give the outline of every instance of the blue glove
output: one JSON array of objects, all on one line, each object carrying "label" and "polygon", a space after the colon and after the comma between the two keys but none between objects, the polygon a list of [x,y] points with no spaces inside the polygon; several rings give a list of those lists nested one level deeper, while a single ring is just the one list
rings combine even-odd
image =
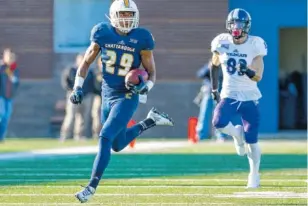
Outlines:
[{"label": "blue glove", "polygon": [[81,87],[76,87],[73,91],[70,96],[70,101],[74,104],[81,104],[84,95]]},{"label": "blue glove", "polygon": [[212,98],[216,103],[217,105],[219,103],[221,99],[220,96],[219,92],[217,91],[212,91],[211,94]]},{"label": "blue glove", "polygon": [[125,87],[131,91],[133,92],[131,93],[140,94],[146,94],[149,90],[147,85],[143,79],[144,78],[140,75],[138,75],[138,76],[140,83],[137,85],[132,84],[128,82]]},{"label": "blue glove", "polygon": [[247,67],[247,64],[245,60],[240,59],[238,65],[239,63],[239,75],[243,75],[246,74],[249,78],[253,78],[256,74],[255,71],[252,70]]},{"label": "blue glove", "polygon": [[244,75],[247,71],[248,67],[247,69],[247,63],[241,59],[240,59],[238,63],[239,65],[239,75]]},{"label": "blue glove", "polygon": [[101,58],[102,62],[106,63],[106,61],[110,60],[110,56],[107,55],[107,50],[103,48],[101,50]]}]

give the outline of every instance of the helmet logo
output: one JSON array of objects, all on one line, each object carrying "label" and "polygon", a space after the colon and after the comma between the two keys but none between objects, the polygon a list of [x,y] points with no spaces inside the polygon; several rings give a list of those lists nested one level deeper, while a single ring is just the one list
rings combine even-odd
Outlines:
[{"label": "helmet logo", "polygon": [[124,4],[126,8],[129,8],[130,4],[129,5],[129,0],[124,0]]}]

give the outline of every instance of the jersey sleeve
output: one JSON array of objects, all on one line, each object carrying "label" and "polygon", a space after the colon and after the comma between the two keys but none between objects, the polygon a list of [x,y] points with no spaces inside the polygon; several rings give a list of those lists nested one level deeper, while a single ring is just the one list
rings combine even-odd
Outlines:
[{"label": "jersey sleeve", "polygon": [[227,34],[224,33],[220,34],[213,39],[211,43],[211,52],[216,52],[221,53],[225,51],[225,50],[229,48],[230,41],[229,43],[228,38],[228,34]]},{"label": "jersey sleeve", "polygon": [[142,33],[144,34],[142,34],[143,38],[143,43],[142,50],[153,50],[155,47],[155,41],[153,36],[148,30],[144,29]]},{"label": "jersey sleeve", "polygon": [[265,41],[261,38],[259,37],[255,37],[254,43],[255,51],[255,56],[266,56],[267,54],[267,45]]},{"label": "jersey sleeve", "polygon": [[92,28],[90,36],[90,41],[93,42],[97,43],[97,44],[101,45],[103,44],[104,28],[104,24],[102,23],[100,23],[96,25]]},{"label": "jersey sleeve", "polygon": [[219,35],[217,36],[212,40],[211,45],[211,52],[218,52],[219,39]]}]

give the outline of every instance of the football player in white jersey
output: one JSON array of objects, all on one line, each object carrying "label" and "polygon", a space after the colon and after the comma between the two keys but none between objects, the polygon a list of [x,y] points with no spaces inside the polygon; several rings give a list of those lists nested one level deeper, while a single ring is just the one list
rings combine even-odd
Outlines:
[{"label": "football player in white jersey", "polygon": [[[223,33],[215,37],[211,43],[212,59],[210,69],[211,73],[212,93],[213,99],[218,103],[214,111],[213,122],[214,127],[222,132],[230,135],[233,137],[237,154],[241,156],[247,154],[250,167],[250,172],[248,178],[247,188],[258,188],[260,183],[259,168],[261,156],[261,151],[258,142],[259,114],[258,101],[262,96],[256,84],[262,79],[264,66],[263,57],[267,55],[267,46],[262,38],[255,36],[249,35],[251,24],[251,18],[249,13],[243,9],[238,8],[231,11],[228,16],[226,23],[226,28],[229,33]],[[223,75],[223,80],[222,89],[219,95],[218,89],[218,75],[219,67],[222,67]],[[237,114],[241,115],[243,126],[239,125],[234,126],[230,121]]]}]

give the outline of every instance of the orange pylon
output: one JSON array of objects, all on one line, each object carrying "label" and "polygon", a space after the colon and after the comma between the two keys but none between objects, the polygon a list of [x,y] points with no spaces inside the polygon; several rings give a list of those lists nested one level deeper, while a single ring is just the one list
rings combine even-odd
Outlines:
[{"label": "orange pylon", "polygon": [[[135,125],[136,123],[137,122],[131,119],[127,125],[127,128],[129,128]],[[134,147],[136,143],[136,139],[132,140],[129,144],[130,148],[134,148]]]},{"label": "orange pylon", "polygon": [[188,121],[188,141],[192,142],[193,143],[197,143],[199,139],[197,136],[196,129],[196,127],[198,122],[198,118],[196,117],[190,117]]}]

